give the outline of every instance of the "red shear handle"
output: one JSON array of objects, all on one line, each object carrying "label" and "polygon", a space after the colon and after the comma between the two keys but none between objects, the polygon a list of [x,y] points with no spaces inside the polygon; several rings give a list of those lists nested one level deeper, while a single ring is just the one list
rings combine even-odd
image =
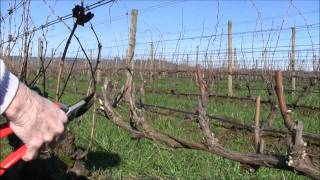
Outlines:
[{"label": "red shear handle", "polygon": [[[24,145],[20,147],[20,148],[13,152],[8,156],[1,162],[0,163],[0,176],[4,174],[6,171],[8,169],[20,160],[21,160],[24,155],[25,155],[27,149],[28,148]],[[11,128],[9,127],[9,123],[6,123],[0,126],[0,139],[6,137],[11,134],[13,134],[13,132]],[[67,106],[61,103],[57,102],[53,103],[59,108],[65,111],[65,110],[67,107]]]},{"label": "red shear handle", "polygon": [[54,102],[54,106],[55,105],[59,108],[61,108],[61,103],[59,102]]},{"label": "red shear handle", "polygon": [[68,110],[69,109],[68,106],[62,103],[58,102],[54,102],[54,106],[55,105],[60,109],[66,113]]},{"label": "red shear handle", "polygon": [[9,127],[9,123],[4,123],[6,124],[1,125],[0,130],[0,139],[6,137],[11,134],[13,134],[13,132],[11,128]]},{"label": "red shear handle", "polygon": [[12,153],[7,157],[0,163],[0,176],[4,174],[6,171],[8,169],[18,161],[22,159],[22,158],[25,154],[26,153],[26,149],[27,149],[25,145],[22,146],[17,150]]}]

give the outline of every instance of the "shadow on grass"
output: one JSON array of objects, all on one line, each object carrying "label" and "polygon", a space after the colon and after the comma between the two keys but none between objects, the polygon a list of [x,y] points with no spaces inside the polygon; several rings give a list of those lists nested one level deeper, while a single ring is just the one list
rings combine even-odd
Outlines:
[{"label": "shadow on grass", "polygon": [[111,152],[97,151],[92,151],[88,153],[87,157],[87,161],[86,163],[88,170],[93,171],[91,170],[104,169],[108,169],[114,167],[116,167],[120,165],[121,159],[119,155],[115,153]]},{"label": "shadow on grass", "polygon": [[[54,180],[58,179],[65,180],[63,179],[70,180],[77,180],[88,179],[83,176],[79,176],[72,172],[67,172],[68,166],[57,156],[51,156],[50,158],[43,160],[34,160],[29,162],[25,162],[21,161],[12,167],[2,176],[0,176],[0,180],[22,180],[20,179],[27,180]],[[115,153],[99,151],[93,152],[88,152],[87,160],[85,164],[87,169],[91,172],[98,169],[106,169],[118,166],[120,163],[121,159],[119,155]]]},{"label": "shadow on grass", "polygon": [[35,160],[28,162],[21,161],[16,164],[12,167],[1,177],[0,178],[2,180],[18,180],[22,179],[27,180],[37,180],[44,179],[48,180],[59,179],[65,179],[67,178],[65,173],[67,169],[67,165],[56,156],[53,156],[48,159],[44,160]]}]

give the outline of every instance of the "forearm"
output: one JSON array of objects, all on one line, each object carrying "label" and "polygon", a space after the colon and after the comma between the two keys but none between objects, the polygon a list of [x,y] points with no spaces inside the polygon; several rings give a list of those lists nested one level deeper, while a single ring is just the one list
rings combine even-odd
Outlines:
[{"label": "forearm", "polygon": [[13,75],[10,71],[6,69],[5,65],[1,59],[0,60],[0,114],[4,113],[7,109],[11,103],[15,96],[17,92],[19,85],[19,81],[17,77]]},{"label": "forearm", "polygon": [[[14,97],[11,102],[6,109],[3,114],[8,120],[12,120],[19,119],[27,112],[25,111],[34,111],[32,100],[30,99],[31,95],[30,93],[32,93],[23,83],[19,83],[17,91]],[[32,113],[36,113],[38,112],[34,112]]]}]

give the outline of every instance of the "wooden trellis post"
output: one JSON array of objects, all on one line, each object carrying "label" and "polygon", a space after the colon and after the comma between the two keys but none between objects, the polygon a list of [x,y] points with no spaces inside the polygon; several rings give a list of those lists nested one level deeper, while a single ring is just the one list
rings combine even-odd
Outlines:
[{"label": "wooden trellis post", "polygon": [[[134,52],[136,41],[137,22],[138,9],[132,9],[131,14],[131,21],[129,39],[129,46],[127,50],[127,55],[126,64],[127,68],[131,70],[132,71],[131,73],[133,73],[134,63],[133,59],[134,57]],[[126,83],[127,85],[127,87],[131,87],[130,83],[129,78],[130,76],[132,79],[132,75],[131,75],[129,71],[126,72],[127,78],[128,78]],[[130,90],[130,88],[126,91],[126,97],[127,101],[129,101],[131,88]]]},{"label": "wooden trellis post", "polygon": [[[103,66],[102,62],[100,66],[98,66],[97,70],[96,74],[97,72],[96,76],[97,74],[97,83],[100,83],[101,81],[101,68],[103,67],[102,64]],[[101,59],[101,56],[102,52],[100,52],[100,54],[98,58],[99,59]],[[98,63],[97,61],[96,63]]]},{"label": "wooden trellis post", "polygon": [[315,73],[320,70],[318,69],[320,68],[316,68],[320,65],[320,60],[319,58],[319,62],[317,66],[317,56],[315,53],[313,56],[313,70]]},{"label": "wooden trellis post", "polygon": [[134,51],[136,39],[137,24],[137,20],[138,10],[134,9],[131,12],[131,23],[130,28],[129,43],[129,47],[127,51],[127,65],[131,65],[131,69],[133,69],[133,61]]},{"label": "wooden trellis post", "polygon": [[199,63],[199,58],[198,60],[199,52],[199,46],[197,46],[196,49],[196,65],[200,64]]},{"label": "wooden trellis post", "polygon": [[[159,54],[158,61],[158,68],[157,68],[160,72],[162,68],[161,66],[162,56],[163,55]],[[159,73],[159,75],[160,75],[160,74]]]},{"label": "wooden trellis post", "polygon": [[38,38],[38,55],[37,53],[38,57],[37,55],[38,59],[38,65],[40,65],[43,51],[43,42],[42,38]]},{"label": "wooden trellis post", "polygon": [[154,47],[153,42],[151,42],[150,47],[150,68],[149,66],[150,70],[149,68],[150,72],[150,83],[153,83],[154,75],[155,68],[154,65]]},{"label": "wooden trellis post", "polygon": [[186,63],[188,69],[189,67],[189,54],[187,54],[187,56]]},{"label": "wooden trellis post", "polygon": [[236,72],[239,68],[239,66],[237,65],[239,65],[238,61],[236,48],[234,48],[234,68]]},{"label": "wooden trellis post", "polygon": [[295,69],[295,55],[296,39],[296,31],[295,27],[292,27],[292,43],[291,60],[291,68],[292,84],[292,96],[296,95],[295,94],[296,86]]},{"label": "wooden trellis post", "polygon": [[267,60],[268,62],[267,55],[267,48],[265,48],[263,52],[264,66],[264,68],[265,72],[268,68],[268,64]]},{"label": "wooden trellis post", "polygon": [[232,81],[232,54],[233,56],[232,51],[232,23],[229,19],[228,24],[228,96],[233,96]]},{"label": "wooden trellis post", "polygon": [[37,73],[39,73],[41,69],[43,57],[42,58],[43,54],[43,40],[40,38],[38,38],[38,50],[37,59],[37,63],[36,67],[37,69]]}]

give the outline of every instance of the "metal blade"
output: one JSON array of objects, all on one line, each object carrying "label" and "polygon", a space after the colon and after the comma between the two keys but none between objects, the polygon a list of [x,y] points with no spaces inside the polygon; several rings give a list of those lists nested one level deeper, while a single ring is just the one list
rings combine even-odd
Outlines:
[{"label": "metal blade", "polygon": [[66,114],[68,118],[69,121],[73,120],[73,119],[82,115],[91,107],[93,103],[93,99],[94,93],[92,93],[92,94],[88,96],[82,100],[75,104],[69,107],[69,109],[67,113]]}]

